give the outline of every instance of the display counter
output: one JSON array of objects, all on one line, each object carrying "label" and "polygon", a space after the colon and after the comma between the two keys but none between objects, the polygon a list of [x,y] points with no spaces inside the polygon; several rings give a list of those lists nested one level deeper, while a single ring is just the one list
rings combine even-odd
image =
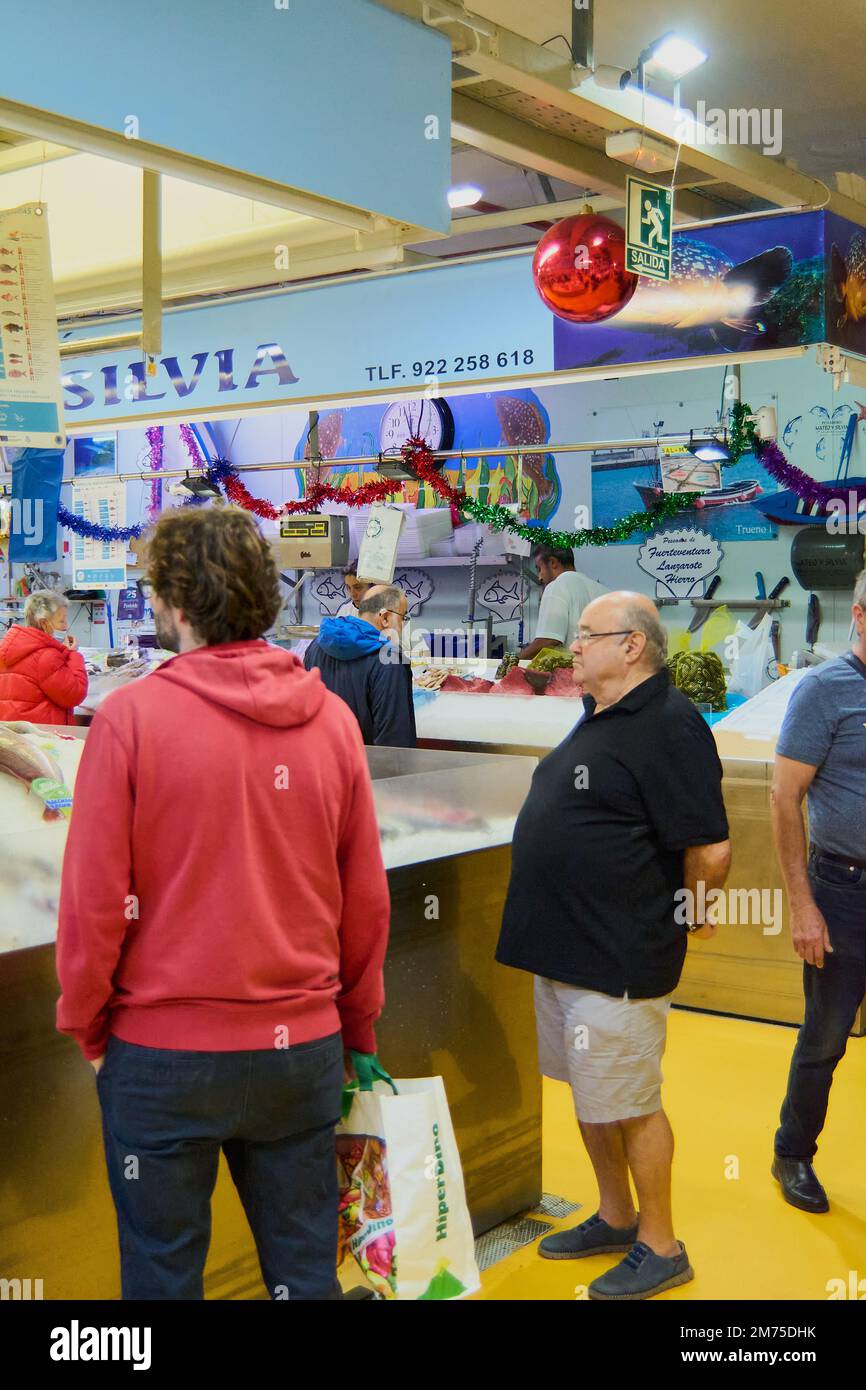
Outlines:
[{"label": "display counter", "polygon": [[[541,1197],[541,1085],[537,1070],[531,977],[497,965],[493,958],[508,877],[513,821],[526,794],[534,764],[525,758],[370,748],[369,758],[392,899],[391,935],[385,966],[386,1006],[377,1029],[378,1054],[395,1077],[442,1074],[450,1102],[472,1218],[477,1233],[535,1205]],[[0,774],[0,882],[3,886],[0,973],[0,1278],[42,1278],[45,1298],[111,1299],[120,1296],[116,1226],[105,1174],[94,1076],[74,1043],[53,1028],[57,990],[53,944],[64,827],[44,823],[35,799],[22,784]],[[213,1201],[213,1238],[204,1282],[208,1298],[265,1298],[249,1229],[223,1162]],[[68,782],[73,782],[85,730],[43,730]],[[98,865],[98,839],[94,845],[94,872]]]},{"label": "display counter", "polygon": [[[711,940],[691,942],[675,1002],[687,1006],[782,1023],[799,1024],[803,1019],[802,962],[791,945],[787,897],[775,851],[770,814],[770,798],[775,740],[790,692],[804,673],[794,671],[785,683],[756,697],[755,717],[750,721],[744,705],[730,721],[712,726],[723,767],[723,793],[728,814],[732,847],[732,866],[726,885],[732,915],[762,918],[756,922],[728,921]],[[531,752],[540,758],[563,739],[582,715],[582,706],[546,697],[524,699],[443,693],[416,711],[419,738],[427,748],[471,748],[488,753]],[[866,1007],[860,1006],[852,1032],[859,1037],[866,1031]],[[748,735],[750,726],[760,730],[759,738]]]}]

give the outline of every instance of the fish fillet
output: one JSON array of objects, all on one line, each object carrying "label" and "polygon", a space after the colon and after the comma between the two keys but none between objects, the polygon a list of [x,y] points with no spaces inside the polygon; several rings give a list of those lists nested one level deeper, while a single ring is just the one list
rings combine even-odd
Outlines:
[{"label": "fish fillet", "polygon": [[[44,750],[8,725],[0,724],[0,774],[6,774],[24,783],[29,791],[36,778],[46,777],[57,783],[63,784],[63,773],[53,758]],[[51,819],[55,816],[46,808],[44,819]]]}]

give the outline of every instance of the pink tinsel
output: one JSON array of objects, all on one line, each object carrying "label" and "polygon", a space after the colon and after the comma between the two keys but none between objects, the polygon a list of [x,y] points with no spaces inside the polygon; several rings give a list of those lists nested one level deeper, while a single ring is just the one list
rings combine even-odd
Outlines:
[{"label": "pink tinsel", "polygon": [[[162,426],[153,426],[145,430],[150,452],[150,467],[153,472],[161,471],[163,466],[164,448],[164,432]],[[148,510],[149,518],[152,522],[160,512],[162,503],[162,479],[153,479],[150,485],[150,498]]]},{"label": "pink tinsel", "polygon": [[783,489],[792,491],[800,498],[810,504],[820,504],[823,508],[834,495],[845,495],[844,483],[820,483],[802,470],[789,462],[776,442],[772,440],[764,440],[757,443],[754,451],[760,462]]}]

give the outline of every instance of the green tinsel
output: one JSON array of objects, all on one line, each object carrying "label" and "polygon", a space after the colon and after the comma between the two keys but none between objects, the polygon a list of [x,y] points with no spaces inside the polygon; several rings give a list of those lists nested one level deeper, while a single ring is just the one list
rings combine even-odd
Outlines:
[{"label": "green tinsel", "polygon": [[533,543],[561,549],[572,549],[587,545],[603,545],[627,539],[637,532],[652,531],[659,523],[672,519],[681,512],[693,506],[699,494],[695,493],[667,494],[646,510],[629,514],[609,527],[598,527],[569,532],[549,530],[545,527],[533,526],[519,520],[504,507],[467,497],[460,502],[460,510],[497,532],[508,530]]},{"label": "green tinsel", "polygon": [[759,440],[750,405],[739,401],[732,407],[728,441],[729,457],[724,466],[729,467],[737,463],[744,454],[754,451]]}]

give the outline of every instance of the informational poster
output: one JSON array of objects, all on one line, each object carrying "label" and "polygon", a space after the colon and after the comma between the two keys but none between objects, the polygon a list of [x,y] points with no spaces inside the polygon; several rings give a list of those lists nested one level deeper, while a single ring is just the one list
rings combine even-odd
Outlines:
[{"label": "informational poster", "polygon": [[48,234],[46,205],[34,202],[9,211],[0,211],[0,446],[53,448],[65,445],[58,333]]},{"label": "informational poster", "polygon": [[[75,535],[73,549],[73,584],[75,588],[122,589],[127,588],[126,556],[127,552],[126,542],[87,538]],[[119,479],[96,478],[76,481],[73,487],[73,511],[80,517],[93,525],[105,528],[125,527],[125,485]]]},{"label": "informational poster", "polygon": [[389,583],[393,580],[400,534],[405,521],[405,514],[400,508],[375,502],[371,507],[369,521],[360,547],[357,568],[359,578]]}]

